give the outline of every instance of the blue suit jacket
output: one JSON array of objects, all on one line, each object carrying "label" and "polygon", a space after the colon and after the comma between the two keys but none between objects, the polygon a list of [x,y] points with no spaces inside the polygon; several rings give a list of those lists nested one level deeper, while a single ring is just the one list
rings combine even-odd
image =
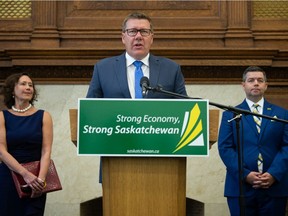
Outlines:
[{"label": "blue suit jacket", "polygon": [[[127,78],[127,68],[126,63],[125,52],[121,55],[104,59],[95,64],[92,78],[86,98],[131,98]],[[185,87],[185,82],[179,65],[169,59],[162,57],[157,57],[151,54],[150,53],[149,61],[149,65],[150,69],[149,74],[150,87],[156,87],[159,83],[163,88],[163,90],[170,91],[178,94],[187,95]],[[153,92],[149,91],[146,98],[171,98],[171,96],[163,94],[157,92]],[[99,182],[102,183],[102,167],[100,163]]]},{"label": "blue suit jacket", "polygon": [[[107,58],[100,61],[94,66],[94,70],[92,78],[87,95],[87,98],[131,98],[129,90],[127,78],[126,63],[125,53],[121,54],[123,55]],[[174,62],[169,59],[162,57],[157,57],[151,54],[150,53],[149,62],[150,72],[149,76],[150,86],[155,88],[158,84],[162,86],[164,90],[169,91],[180,94],[187,95],[185,88],[184,78],[181,72],[180,66]],[[150,91],[147,96],[147,98],[171,98],[170,96]]]},{"label": "blue suit jacket", "polygon": [[[257,158],[260,151],[263,157],[263,173],[266,172],[270,173],[277,181],[268,189],[260,189],[267,191],[268,194],[275,197],[278,196],[288,196],[288,124],[286,124],[264,118],[262,118],[261,131],[259,135],[252,115],[243,115],[240,122],[240,143],[243,147],[244,156],[243,161],[244,170],[243,175],[244,179],[252,171],[258,171],[257,164]],[[227,169],[224,195],[234,197],[239,196],[238,165],[236,126],[235,120],[229,123],[226,121],[233,118],[233,113],[226,110],[223,114],[222,120],[219,132],[218,144],[219,154]],[[282,108],[272,104],[264,100],[263,115],[275,117],[282,119],[288,120],[288,111]],[[250,184],[245,183],[244,190],[245,196],[251,196],[255,191]],[[241,104],[237,106],[239,108],[251,111],[250,110],[245,99]]]}]

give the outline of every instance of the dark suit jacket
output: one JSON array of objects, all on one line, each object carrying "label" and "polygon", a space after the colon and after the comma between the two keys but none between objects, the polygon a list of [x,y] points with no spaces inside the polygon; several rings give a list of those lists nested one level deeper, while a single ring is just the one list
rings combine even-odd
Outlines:
[{"label": "dark suit jacket", "polygon": [[[87,98],[131,98],[131,97],[128,85],[127,76],[125,52],[122,55],[108,58],[102,60],[95,64],[92,79],[87,94]],[[156,87],[159,83],[163,88],[163,90],[170,91],[178,94],[187,95],[185,87],[184,77],[183,76],[179,65],[169,59],[162,57],[157,57],[151,54],[150,53],[149,61],[149,65],[150,69],[149,74],[150,87]],[[171,98],[171,96],[163,94],[156,92],[148,92],[147,98]],[[100,163],[99,182],[102,183],[102,171],[101,160]]]},{"label": "dark suit jacket", "polygon": [[[258,171],[257,164],[257,158],[260,151],[263,157],[263,173],[266,172],[270,173],[277,181],[268,189],[260,189],[265,191],[272,196],[288,196],[288,124],[283,123],[267,119],[268,118],[262,118],[261,131],[259,135],[252,115],[242,115],[240,123],[240,143],[243,147],[243,162],[244,171],[243,174],[244,179],[252,171]],[[226,121],[233,118],[233,113],[227,111],[223,113],[222,120],[219,132],[218,147],[220,156],[227,168],[225,187],[224,195],[234,197],[239,196],[238,165],[237,146],[236,125],[235,120],[229,123]],[[282,119],[288,120],[288,111],[282,108],[272,104],[264,100],[263,115],[275,117]],[[256,192],[249,183],[245,183],[244,189],[246,197]],[[239,108],[251,111],[250,110],[245,99],[241,104],[237,106]]]},{"label": "dark suit jacket", "polygon": [[[104,59],[99,62],[94,66],[94,70],[92,78],[87,95],[87,98],[131,98],[129,90],[127,78],[126,63],[125,52],[121,55]],[[159,84],[162,86],[164,90],[173,92],[175,93],[187,95],[185,87],[184,79],[179,65],[169,59],[161,57],[157,57],[151,54],[150,53],[149,62],[150,72],[149,76],[150,86],[155,87]],[[147,98],[170,98],[170,96],[153,92],[148,92]]]}]

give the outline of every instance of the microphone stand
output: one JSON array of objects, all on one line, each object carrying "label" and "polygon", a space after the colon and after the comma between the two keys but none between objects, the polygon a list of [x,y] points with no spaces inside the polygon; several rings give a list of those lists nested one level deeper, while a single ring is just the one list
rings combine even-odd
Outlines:
[{"label": "microphone stand", "polygon": [[[231,106],[228,106],[212,102],[209,101],[209,105],[215,106],[221,109],[233,112],[237,115],[252,115],[257,116],[275,121],[281,122],[287,124],[288,122],[287,120],[276,118],[269,116],[261,114],[251,112],[247,110],[242,109]],[[187,99],[196,99],[203,100],[203,98],[190,97],[185,95],[178,94],[176,93],[164,90],[162,86],[158,85],[157,87],[146,87],[148,92],[149,91],[157,92],[161,93],[178,98]],[[146,94],[147,96],[147,93]]]},{"label": "microphone stand", "polygon": [[[209,101],[209,105],[215,106],[219,108],[224,110],[233,112],[236,116],[228,121],[229,122],[234,121],[235,119],[236,123],[237,139],[238,155],[238,166],[239,196],[240,216],[245,216],[245,200],[244,191],[243,170],[243,157],[244,159],[243,151],[243,147],[240,143],[240,123],[242,115],[252,115],[257,116],[268,119],[280,122],[287,124],[288,122],[287,120],[275,118],[270,116],[260,114],[251,112],[247,110],[241,109],[235,107],[219,104],[212,102]],[[189,99],[198,99],[203,100],[203,98],[199,98],[191,97],[164,90],[162,86],[159,85],[155,87],[146,86],[146,91],[144,95],[143,93],[143,97],[147,95],[147,91],[157,92],[172,96],[176,98]]]}]

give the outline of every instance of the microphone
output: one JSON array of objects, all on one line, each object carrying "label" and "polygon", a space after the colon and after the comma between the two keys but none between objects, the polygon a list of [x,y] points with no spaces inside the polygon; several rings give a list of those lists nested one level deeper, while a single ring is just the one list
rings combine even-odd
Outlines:
[{"label": "microphone", "polygon": [[145,76],[143,76],[140,81],[140,85],[142,89],[142,97],[144,98],[147,94],[148,90],[152,89],[150,88],[150,84],[149,79]]}]

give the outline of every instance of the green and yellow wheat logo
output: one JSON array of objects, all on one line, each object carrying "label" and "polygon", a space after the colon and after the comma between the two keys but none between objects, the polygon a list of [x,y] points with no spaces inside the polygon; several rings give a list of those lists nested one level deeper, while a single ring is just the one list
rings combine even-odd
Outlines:
[{"label": "green and yellow wheat logo", "polygon": [[202,119],[200,117],[201,112],[199,107],[197,103],[196,103],[194,107],[191,109],[190,113],[185,111],[185,115],[183,123],[181,135],[181,139],[176,146],[176,148],[173,153],[177,152],[179,150],[188,145],[199,146],[203,146],[204,144],[203,131]]}]

